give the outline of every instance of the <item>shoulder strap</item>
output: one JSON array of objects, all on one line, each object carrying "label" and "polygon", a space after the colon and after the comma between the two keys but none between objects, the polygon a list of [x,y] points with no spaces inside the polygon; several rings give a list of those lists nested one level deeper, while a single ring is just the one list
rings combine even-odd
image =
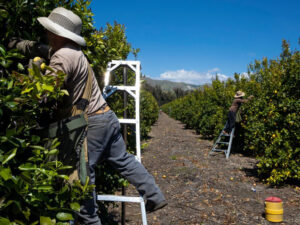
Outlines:
[{"label": "shoulder strap", "polygon": [[93,73],[90,64],[88,64],[88,78],[85,87],[83,95],[78,101],[72,108],[72,116],[73,116],[84,113],[85,115],[87,110],[91,96],[92,88],[93,75],[91,74]]}]

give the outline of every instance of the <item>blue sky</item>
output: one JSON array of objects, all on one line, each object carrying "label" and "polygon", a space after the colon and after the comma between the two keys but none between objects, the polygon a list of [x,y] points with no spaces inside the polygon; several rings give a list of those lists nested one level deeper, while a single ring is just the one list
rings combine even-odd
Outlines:
[{"label": "blue sky", "polygon": [[[292,49],[299,49],[298,40],[300,36],[300,0],[205,0],[186,0],[180,1],[176,0],[128,1],[115,0],[111,1],[93,0],[91,5],[96,27],[105,27],[106,23],[118,22],[125,25],[127,38],[134,48],[141,48],[138,58],[142,65],[142,73],[149,77],[156,79],[165,79],[173,81],[181,81],[194,84],[208,83],[216,73],[222,78],[232,77],[235,72],[240,73],[246,72],[248,64],[264,57],[273,58],[278,57],[281,51],[281,45],[282,39],[289,40]],[[129,59],[133,59],[132,55]]]}]

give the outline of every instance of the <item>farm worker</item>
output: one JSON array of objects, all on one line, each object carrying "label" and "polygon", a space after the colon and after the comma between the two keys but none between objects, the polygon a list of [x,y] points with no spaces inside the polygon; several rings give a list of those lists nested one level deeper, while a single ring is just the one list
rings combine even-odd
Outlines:
[{"label": "farm worker", "polygon": [[[93,72],[91,97],[88,106],[88,130],[87,134],[88,144],[88,151],[90,174],[91,183],[95,185],[95,167],[100,160],[106,160],[136,187],[138,191],[146,200],[146,209],[148,213],[164,207],[167,203],[164,196],[159,188],[156,184],[154,179],[145,168],[142,164],[137,161],[134,156],[126,152],[124,141],[120,132],[120,124],[115,114],[108,106],[102,95]],[[71,11],[61,7],[54,9],[48,17],[39,17],[38,21],[46,30],[52,52],[50,59],[50,67],[57,71],[60,70],[66,74],[64,84],[69,93],[71,103],[74,104],[79,100],[87,81],[89,62],[81,50],[80,46],[86,46],[84,38],[80,36],[81,32],[82,22],[80,18]],[[82,204],[79,216],[79,222],[86,224],[100,225],[101,222],[97,214],[98,208],[96,201],[96,194],[94,190],[92,199],[87,200]],[[40,52],[46,46],[40,47],[35,43],[28,41],[22,41],[16,44],[17,48],[28,54],[33,47]],[[47,55],[47,52],[42,55]]]},{"label": "farm worker", "polygon": [[225,128],[224,127],[223,133],[226,135],[230,135],[231,132],[235,125],[236,119],[236,114],[238,111],[242,103],[248,102],[249,100],[253,98],[252,94],[248,99],[243,99],[243,98],[245,95],[245,93],[241,91],[237,91],[234,97],[234,99],[230,108],[229,107],[228,117]]}]

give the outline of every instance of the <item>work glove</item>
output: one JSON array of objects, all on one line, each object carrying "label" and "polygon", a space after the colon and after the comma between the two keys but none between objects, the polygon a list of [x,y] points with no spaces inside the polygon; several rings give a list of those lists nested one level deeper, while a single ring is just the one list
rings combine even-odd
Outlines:
[{"label": "work glove", "polygon": [[35,41],[25,40],[23,40],[19,38],[13,38],[9,41],[8,46],[8,48],[12,49],[13,48],[17,48],[18,50],[29,58],[40,57],[46,59],[50,59],[50,49],[48,45],[42,44]]},{"label": "work glove", "polygon": [[14,37],[10,39],[7,47],[9,48],[7,49],[11,49],[16,48],[17,42],[18,44],[21,40],[22,42],[22,39],[15,37]]}]

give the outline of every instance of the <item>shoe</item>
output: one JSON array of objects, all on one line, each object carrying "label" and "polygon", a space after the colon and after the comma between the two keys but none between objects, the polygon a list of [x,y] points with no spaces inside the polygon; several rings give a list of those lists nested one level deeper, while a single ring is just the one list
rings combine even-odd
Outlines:
[{"label": "shoe", "polygon": [[222,131],[223,134],[229,136],[229,133],[225,132],[227,131]]},{"label": "shoe", "polygon": [[153,212],[164,207],[168,204],[166,200],[161,201],[160,203],[156,204],[155,203],[151,201],[147,201],[146,206],[145,205],[146,209],[146,212],[149,213]]}]

